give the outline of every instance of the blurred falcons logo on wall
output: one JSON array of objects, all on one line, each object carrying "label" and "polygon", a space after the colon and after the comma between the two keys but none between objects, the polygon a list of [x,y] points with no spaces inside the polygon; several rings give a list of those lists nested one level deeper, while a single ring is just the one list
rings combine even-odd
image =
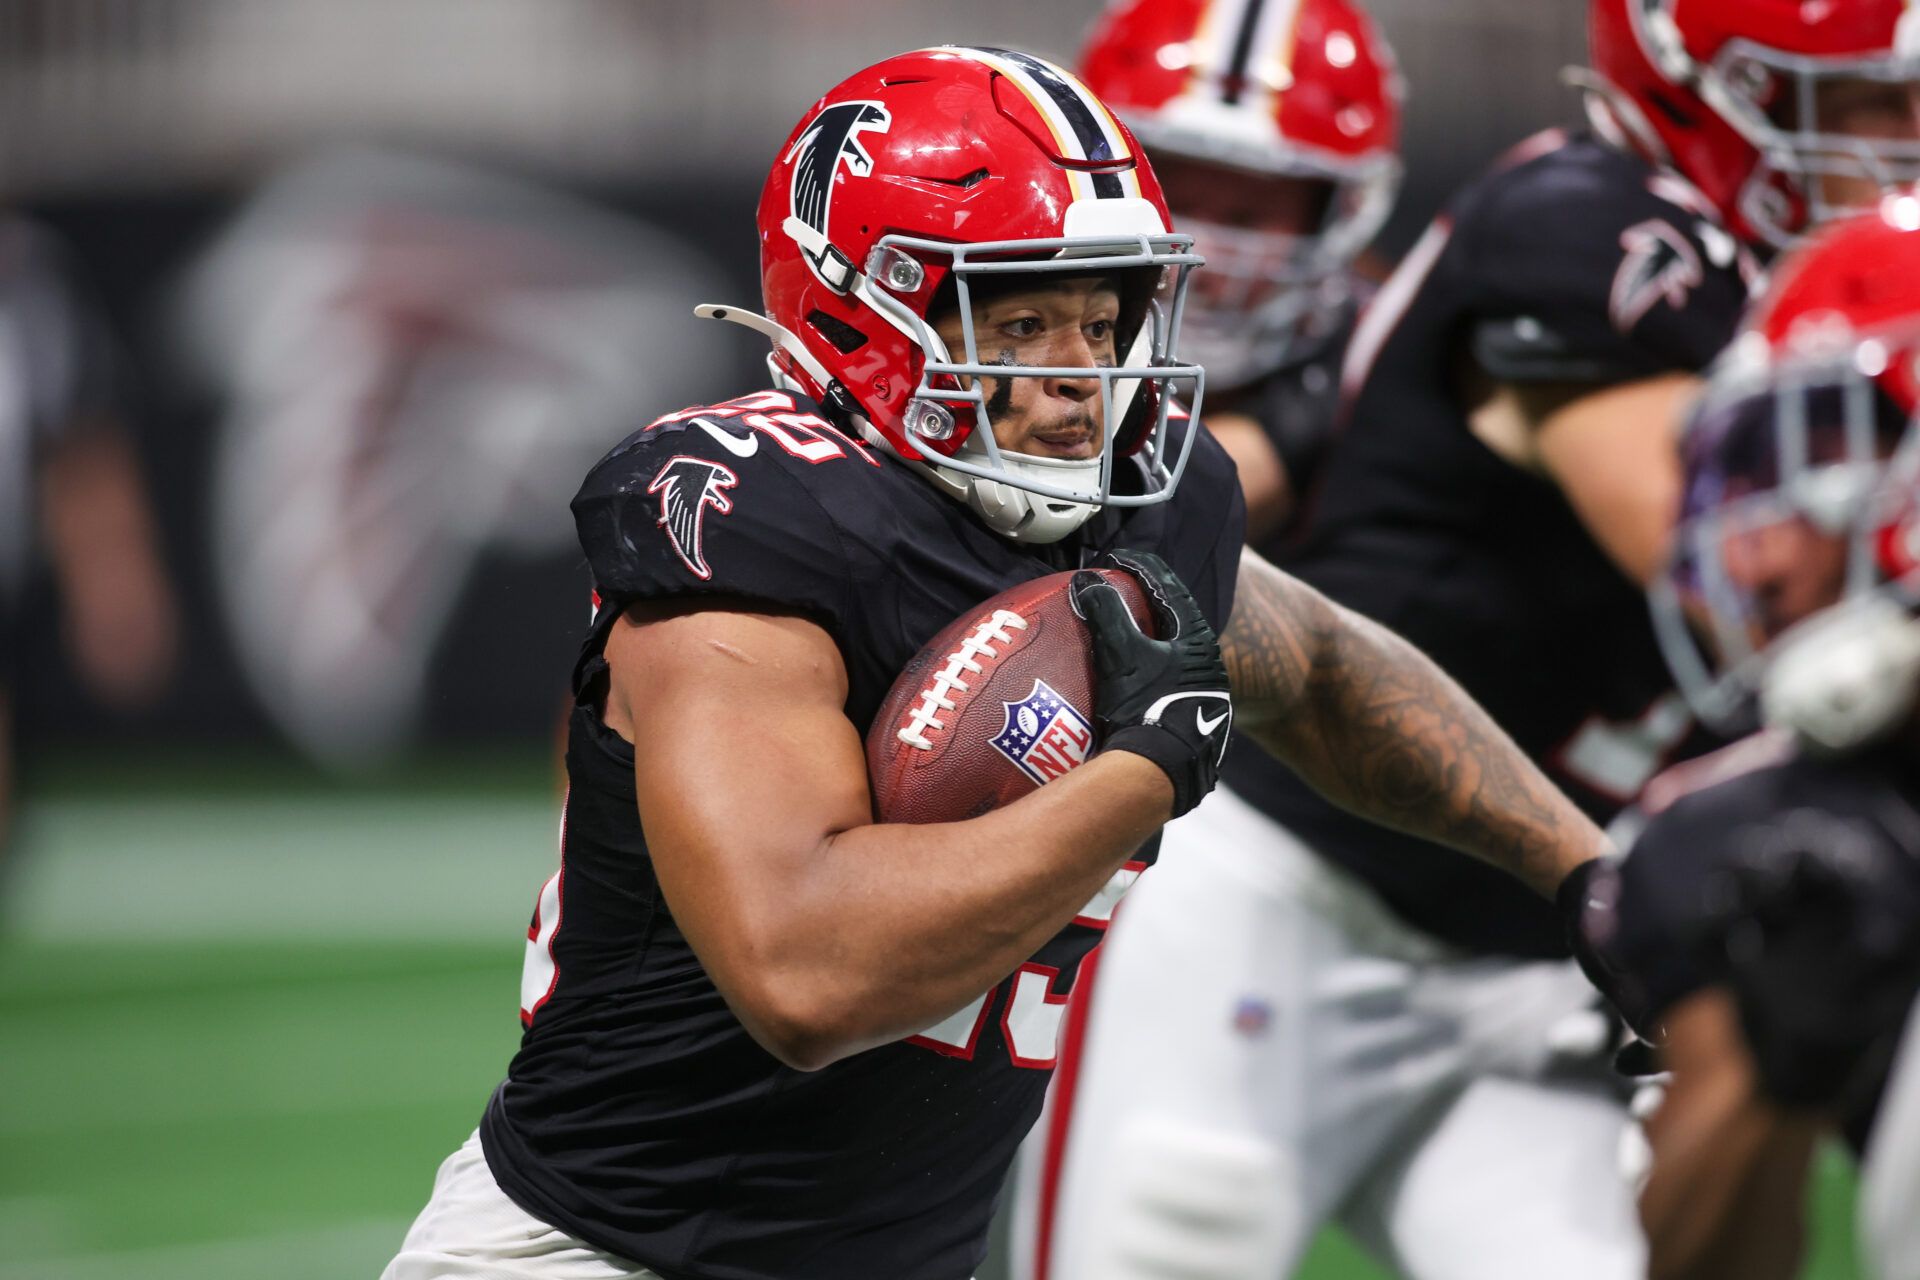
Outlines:
[{"label": "blurred falcons logo on wall", "polygon": [[801,246],[814,273],[831,288],[844,292],[851,277],[852,266],[831,246],[830,205],[835,183],[843,163],[850,174],[864,178],[873,171],[873,160],[859,136],[864,132],[885,133],[890,127],[890,114],[882,103],[867,101],[852,101],[827,105],[795,142],[787,157],[794,167],[790,194],[792,211],[783,228]]},{"label": "blurred falcons logo on wall", "polygon": [[[552,558],[559,573],[578,564],[567,502],[591,461],[663,405],[700,401],[718,373],[711,348],[688,321],[693,303],[716,288],[716,271],[699,252],[667,233],[535,186],[458,166],[382,153],[346,152],[307,162],[270,183],[214,247],[189,283],[186,331],[227,402],[212,492],[215,570],[240,663],[273,720],[309,754],[335,765],[366,765],[410,741],[432,681],[453,664],[433,661],[483,560]],[[564,637],[581,619],[523,617],[515,627]],[[499,690],[437,689],[481,704]],[[528,672],[530,680],[561,685],[554,672]]]}]

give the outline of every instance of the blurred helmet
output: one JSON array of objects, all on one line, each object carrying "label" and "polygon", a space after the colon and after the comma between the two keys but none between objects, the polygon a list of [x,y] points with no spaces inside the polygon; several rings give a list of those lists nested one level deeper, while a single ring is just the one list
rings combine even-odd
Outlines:
[{"label": "blurred helmet", "polygon": [[1920,689],[1920,630],[1911,613],[1920,593],[1920,389],[1920,197],[1889,197],[1877,212],[1835,223],[1783,266],[1777,283],[1717,367],[1683,435],[1684,493],[1670,564],[1651,590],[1657,632],[1679,684],[1702,717],[1730,732],[1749,728],[1755,711],[1769,724],[1793,729],[1815,748],[1842,752],[1871,741],[1905,720]]},{"label": "blurred helmet", "polygon": [[1402,91],[1394,54],[1361,8],[1347,0],[1125,0],[1109,10],[1091,34],[1080,59],[1083,78],[1158,159],[1173,156],[1242,173],[1323,183],[1327,191],[1317,230],[1304,234],[1256,230],[1200,220],[1182,212],[1179,189],[1171,197],[1180,229],[1193,235],[1209,267],[1188,306],[1184,348],[1221,386],[1251,382],[1283,363],[1308,320],[1338,307],[1350,294],[1347,270],[1390,213],[1402,175],[1397,153]]},{"label": "blurred helmet", "polygon": [[[852,417],[867,436],[914,465],[1009,539],[1043,544],[1066,536],[1102,505],[1143,506],[1167,500],[1178,485],[1194,432],[1174,456],[1168,424],[1175,380],[1197,410],[1203,374],[1173,357],[1190,270],[1199,264],[1189,237],[1173,234],[1160,187],[1129,133],[1085,87],[1061,68],[1026,53],[945,46],[892,57],[848,78],[807,111],[777,156],[757,209],[767,319],[729,314],[773,337],[775,374]],[[971,304],[980,289],[1095,273],[1115,276],[1122,292],[1115,367],[1036,369],[983,363],[971,322]],[[1099,381],[1105,428],[1101,456],[1085,461],[1035,457],[1000,449],[991,429],[979,378],[1072,377]],[[950,352],[929,322],[950,306],[964,319],[964,351]],[[1116,458],[1138,454],[1145,480],[1115,488]]]},{"label": "blurred helmet", "polygon": [[1822,193],[1822,177],[1848,177],[1870,181],[1885,193],[1920,179],[1920,144],[1907,137],[1868,138],[1833,131],[1821,121],[1821,89],[1839,82],[1910,84],[1920,80],[1920,12],[1904,0],[1591,0],[1590,53],[1605,113],[1653,158],[1673,165],[1717,208],[1732,230],[1752,242],[1784,248],[1808,228],[1858,209],[1836,206]]}]

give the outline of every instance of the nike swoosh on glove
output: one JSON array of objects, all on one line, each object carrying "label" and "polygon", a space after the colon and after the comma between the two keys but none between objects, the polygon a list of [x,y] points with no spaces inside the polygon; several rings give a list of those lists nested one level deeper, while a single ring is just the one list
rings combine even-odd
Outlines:
[{"label": "nike swoosh on glove", "polygon": [[1126,750],[1151,760],[1167,774],[1175,790],[1174,817],[1188,812],[1215,787],[1231,731],[1232,701],[1217,637],[1189,591],[1164,561],[1151,553],[1121,550],[1102,557],[1098,567],[1127,571],[1144,585],[1160,640],[1143,633],[1117,590],[1098,574],[1084,569],[1075,574],[1070,587],[1071,604],[1090,629],[1095,676],[1095,722],[1102,750]]}]

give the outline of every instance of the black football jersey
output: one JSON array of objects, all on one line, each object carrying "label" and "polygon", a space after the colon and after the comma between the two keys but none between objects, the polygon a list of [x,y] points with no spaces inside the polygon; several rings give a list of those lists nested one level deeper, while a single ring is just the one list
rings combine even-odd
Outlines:
[{"label": "black football jersey", "polygon": [[[1359,311],[1350,304],[1323,318],[1317,330],[1303,339],[1284,364],[1245,390],[1233,393],[1229,407],[1256,420],[1283,464],[1296,499],[1295,515],[1256,549],[1270,559],[1279,559],[1305,505],[1298,497],[1311,491],[1335,435],[1340,401],[1341,363]],[[1356,279],[1354,289],[1359,292],[1364,285]]]},{"label": "black football jersey", "polygon": [[[1101,512],[1071,540],[1051,548],[1023,548],[993,533],[921,476],[830,422],[813,403],[778,391],[669,416],[629,437],[590,472],[572,507],[602,607],[576,669],[561,870],[543,891],[529,935],[522,1045],[482,1122],[483,1147],[500,1185],[531,1214],[674,1280],[964,1280],[984,1255],[992,1208],[1017,1145],[1037,1115],[1053,1062],[1055,1025],[1081,959],[1098,939],[1118,895],[1154,857],[1148,847],[1078,919],[991,993],[924,1034],[805,1073],[786,1068],[743,1030],[680,931],[652,870],[636,804],[633,750],[593,713],[606,678],[601,645],[625,603],[723,594],[814,617],[835,637],[850,679],[846,713],[864,735],[899,670],[952,619],[1007,588],[1125,546],[1155,551],[1171,563],[1217,628],[1229,615],[1245,516],[1231,462],[1203,432],[1176,497],[1166,505]],[[646,742],[639,751],[686,750],[684,743]]]},{"label": "black football jersey", "polygon": [[[1806,925],[1836,937],[1907,936],[1920,929],[1920,774],[1889,752],[1826,761],[1797,754],[1785,736],[1761,735],[1671,771],[1647,790],[1647,823],[1620,866],[1607,909],[1589,912],[1586,928],[1610,963],[1655,1016],[1727,978],[1726,948],[1701,944],[1704,935],[1726,911],[1735,874],[1776,854],[1815,850],[1840,858],[1871,885],[1838,908],[1853,913],[1844,925],[1808,919]],[[1864,1143],[1876,1097],[1863,1094],[1856,1113],[1843,1117],[1845,1131],[1858,1146]]]},{"label": "black football jersey", "polygon": [[[1671,371],[1700,371],[1732,337],[1747,297],[1752,263],[1677,180],[1590,137],[1549,135],[1524,146],[1458,196],[1374,301],[1349,347],[1344,424],[1325,464],[1302,540],[1280,563],[1330,596],[1402,634],[1456,678],[1549,774],[1596,818],[1605,821],[1668,761],[1698,746],[1657,648],[1641,593],[1604,557],[1555,485],[1500,458],[1472,433],[1456,377],[1470,360],[1500,381],[1610,384]],[[1534,957],[1566,955],[1555,912],[1510,876],[1453,852],[1369,824],[1329,804],[1264,754],[1242,744],[1229,753],[1224,776],[1233,789],[1370,885],[1401,917],[1448,942],[1475,951]]]}]

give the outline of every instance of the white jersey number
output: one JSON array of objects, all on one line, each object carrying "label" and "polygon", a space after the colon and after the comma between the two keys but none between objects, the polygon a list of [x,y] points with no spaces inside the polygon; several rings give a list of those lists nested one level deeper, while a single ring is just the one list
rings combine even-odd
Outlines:
[{"label": "white jersey number", "polygon": [[[1057,1062],[1059,1032],[1072,990],[1053,992],[1061,970],[1036,963],[1023,964],[1006,982],[995,987],[937,1025],[908,1038],[909,1042],[948,1056],[972,1060],[981,1034],[996,1003],[1002,1005],[1000,1020],[1011,1063],[1022,1068],[1051,1069]],[[1145,863],[1129,861],[1074,919],[1074,924],[1105,930],[1122,897],[1145,869]]]}]

